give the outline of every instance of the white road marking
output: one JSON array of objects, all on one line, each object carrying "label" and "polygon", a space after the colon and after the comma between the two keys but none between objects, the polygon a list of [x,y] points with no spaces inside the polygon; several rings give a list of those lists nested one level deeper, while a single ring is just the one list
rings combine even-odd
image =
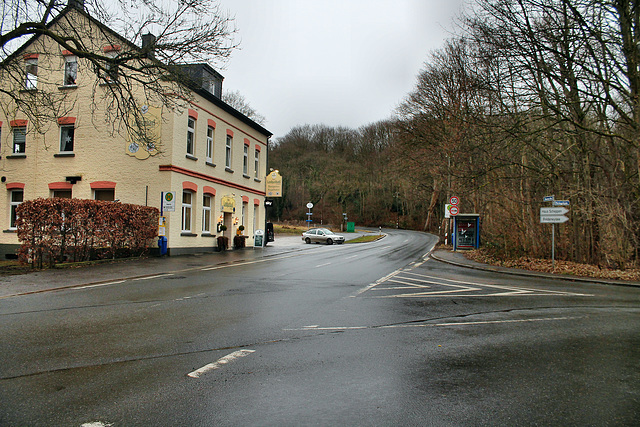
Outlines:
[{"label": "white road marking", "polygon": [[[373,298],[425,298],[444,297],[453,294],[468,297],[487,297],[524,296],[583,296],[588,297],[594,295],[571,292],[526,288],[516,286],[496,285],[462,281],[426,275],[404,270],[395,272],[393,276],[380,279],[375,283],[360,291],[357,296],[369,290],[384,291],[415,289],[415,292],[381,296],[377,296]],[[433,286],[426,286],[422,284],[427,284],[450,288],[425,292],[423,288],[433,288]],[[388,286],[377,288],[381,284],[388,284]],[[394,282],[405,286],[393,286]],[[469,294],[460,295],[465,292],[469,292]],[[490,293],[477,293],[482,291]]]},{"label": "white road marking", "polygon": [[491,324],[500,324],[521,323],[538,322],[551,321],[572,320],[582,318],[577,316],[573,317],[566,317],[539,318],[525,319],[514,319],[487,321],[452,322],[440,323],[405,324],[376,326],[355,326],[333,327],[320,327],[315,325],[312,327],[304,327],[292,329],[283,329],[286,331],[307,331],[311,330],[324,331],[358,330],[367,329],[385,329],[408,328],[442,327],[453,326],[471,326]]},{"label": "white road marking", "polygon": [[108,423],[98,422],[100,421],[96,422],[84,423],[80,426],[83,427],[108,427],[113,425],[112,423]]},{"label": "white road marking", "polygon": [[349,257],[344,258],[346,259],[352,259],[360,256],[357,254],[355,255],[353,255]]},{"label": "white road marking", "polygon": [[373,288],[398,274],[403,270],[399,269],[395,271],[384,277],[379,279],[375,282],[361,289],[355,294],[350,296],[351,298],[356,297],[365,292]]},{"label": "white road marking", "polygon": [[161,274],[153,276],[143,277],[132,279],[134,281],[138,281],[154,279],[166,277],[174,275],[173,273],[164,273],[166,274]]},{"label": "white road marking", "polygon": [[323,264],[317,265],[316,264],[316,268],[317,268],[329,265],[332,263],[330,262],[328,262]]},{"label": "white road marking", "polygon": [[228,268],[235,267],[267,262],[267,261],[271,261],[289,258],[300,256],[301,255],[296,253],[294,254],[279,256],[270,257],[262,259],[252,261],[235,263],[216,266],[203,268],[199,269],[202,271],[207,271]]},{"label": "white road marking", "polygon": [[255,352],[255,350],[240,350],[229,354],[225,356],[213,363],[208,364],[186,375],[192,378],[199,378],[203,375],[212,370],[218,369],[225,365],[242,357],[248,356],[250,354]]},{"label": "white road marking", "polygon": [[120,280],[122,281],[117,281],[105,283],[90,285],[83,286],[75,288],[76,289],[83,289],[99,287],[106,286],[123,283],[126,281],[124,280]]}]

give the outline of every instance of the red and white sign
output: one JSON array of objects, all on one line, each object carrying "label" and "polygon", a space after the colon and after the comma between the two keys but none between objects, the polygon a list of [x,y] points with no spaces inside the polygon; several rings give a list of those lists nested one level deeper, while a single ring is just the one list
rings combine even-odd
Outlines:
[{"label": "red and white sign", "polygon": [[459,212],[459,211],[458,207],[454,205],[449,208],[449,211],[452,216],[456,216]]},{"label": "red and white sign", "polygon": [[450,204],[455,206],[459,204],[459,198],[456,196],[452,196],[449,201]]}]

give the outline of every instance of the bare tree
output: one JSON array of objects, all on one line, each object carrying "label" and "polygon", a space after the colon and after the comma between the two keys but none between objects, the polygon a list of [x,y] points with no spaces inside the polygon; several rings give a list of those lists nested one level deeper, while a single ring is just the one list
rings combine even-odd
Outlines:
[{"label": "bare tree", "polygon": [[[145,149],[157,150],[157,142],[143,113],[149,104],[161,109],[180,109],[191,96],[192,82],[179,66],[186,63],[206,63],[217,65],[224,63],[238,45],[234,40],[233,19],[223,12],[215,0],[192,0],[173,2],[138,1],[118,0],[106,6],[99,0],[6,0],[0,8],[3,17],[0,23],[0,82],[0,94],[5,101],[2,105],[8,118],[19,113],[27,117],[33,125],[32,129],[40,131],[54,118],[64,115],[76,102],[66,91],[58,90],[60,81],[48,81],[38,75],[37,91],[25,86],[25,65],[21,55],[27,45],[39,52],[37,67],[57,67],[61,64],[45,60],[51,41],[59,47],[55,53],[59,56],[62,51],[77,58],[77,63],[94,73],[91,107],[94,111],[94,120],[104,120],[112,126],[112,130],[136,141]],[[103,49],[105,43],[117,46],[117,50]],[[106,90],[97,90],[99,85]]]},{"label": "bare tree", "polygon": [[243,95],[238,91],[229,91],[222,94],[222,100],[255,122],[261,125],[265,125],[266,118],[262,115],[257,112],[249,103]]}]

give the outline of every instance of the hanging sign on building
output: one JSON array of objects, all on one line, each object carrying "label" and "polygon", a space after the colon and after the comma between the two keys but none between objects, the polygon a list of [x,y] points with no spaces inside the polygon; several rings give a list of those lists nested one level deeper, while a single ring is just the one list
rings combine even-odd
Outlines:
[{"label": "hanging sign on building", "polygon": [[275,170],[275,171],[270,172],[266,179],[266,193],[267,197],[282,197],[282,177],[279,172],[280,171]]},{"label": "hanging sign on building", "polygon": [[233,195],[226,195],[222,197],[221,202],[221,210],[222,212],[233,213],[235,212],[236,203],[235,198]]}]

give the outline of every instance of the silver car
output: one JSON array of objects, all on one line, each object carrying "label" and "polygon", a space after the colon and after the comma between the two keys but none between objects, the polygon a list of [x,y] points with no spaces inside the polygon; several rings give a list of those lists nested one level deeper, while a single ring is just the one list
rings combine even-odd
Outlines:
[{"label": "silver car", "polygon": [[309,244],[313,242],[318,243],[325,243],[331,245],[334,243],[340,244],[344,243],[345,239],[344,236],[333,233],[331,230],[324,228],[314,228],[302,233],[302,239],[305,243]]}]

